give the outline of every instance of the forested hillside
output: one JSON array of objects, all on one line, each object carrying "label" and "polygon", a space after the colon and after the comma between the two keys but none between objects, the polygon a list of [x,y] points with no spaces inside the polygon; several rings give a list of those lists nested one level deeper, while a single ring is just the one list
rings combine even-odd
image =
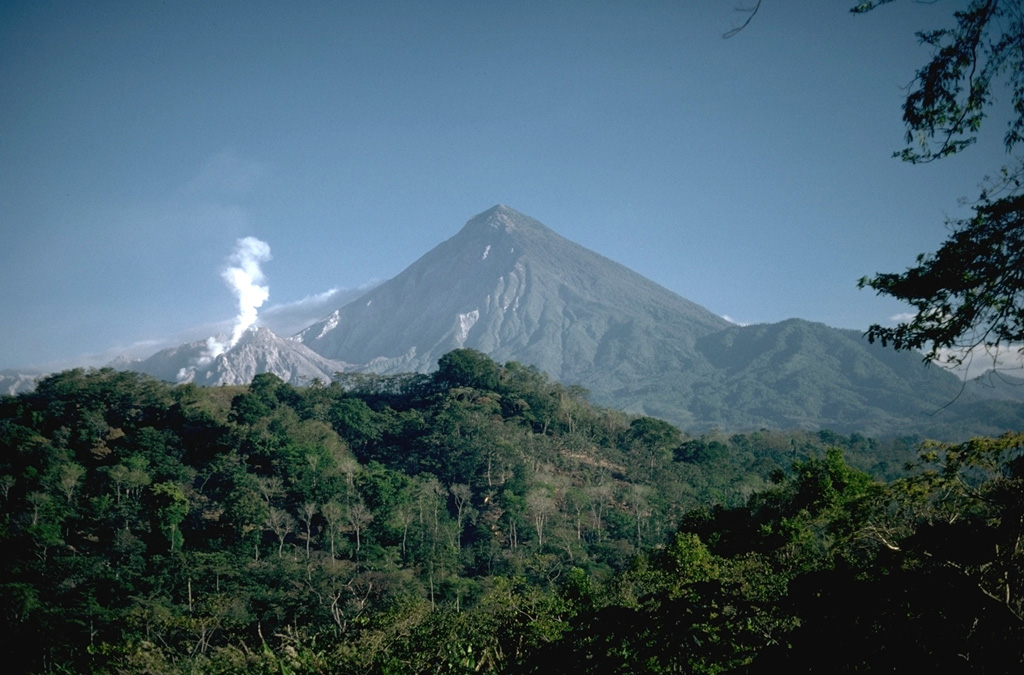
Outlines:
[{"label": "forested hillside", "polygon": [[459,350],[445,355],[433,375],[353,375],[299,389],[265,373],[245,387],[172,386],[133,372],[72,370],[43,379],[33,393],[0,398],[0,631],[4,659],[31,672],[335,672],[339,673],[548,672],[555,661],[582,672],[716,672],[766,670],[779,661],[813,670],[824,655],[840,670],[898,664],[994,673],[993,665],[1021,661],[1023,476],[1020,435],[956,446],[923,445],[923,463],[907,472],[902,465],[917,455],[918,439],[880,443],[856,434],[769,432],[689,438],[667,423],[592,406],[581,389],[563,387],[532,367],[495,363],[477,351]]}]

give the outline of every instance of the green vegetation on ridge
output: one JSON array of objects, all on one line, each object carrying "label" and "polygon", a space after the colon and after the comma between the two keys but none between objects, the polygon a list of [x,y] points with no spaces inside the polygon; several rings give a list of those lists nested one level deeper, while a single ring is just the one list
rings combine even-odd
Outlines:
[{"label": "green vegetation on ridge", "polygon": [[[461,350],[445,355],[433,375],[353,375],[299,389],[262,374],[247,387],[172,386],[130,372],[73,370],[47,377],[32,394],[0,398],[0,649],[8,663],[22,663],[29,672],[543,672],[555,658],[583,672],[722,672],[765,668],[776,660],[805,665],[826,653],[838,665],[875,667],[886,657],[984,670],[1000,660],[1021,659],[1021,436],[954,446],[925,445],[925,466],[905,475],[901,466],[917,452],[916,439],[880,443],[856,434],[777,432],[689,437],[662,421],[594,407],[580,389],[561,386],[531,366],[495,363],[477,351]],[[867,600],[891,595],[893,602],[872,606]]]}]

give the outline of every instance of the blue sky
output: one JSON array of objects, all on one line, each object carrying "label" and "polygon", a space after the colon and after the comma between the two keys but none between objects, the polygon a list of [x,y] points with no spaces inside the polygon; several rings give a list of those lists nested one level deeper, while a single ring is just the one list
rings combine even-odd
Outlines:
[{"label": "blue sky", "polygon": [[944,218],[965,213],[957,198],[977,195],[976,184],[1004,161],[997,120],[963,156],[914,167],[890,158],[903,145],[902,89],[928,57],[913,32],[948,25],[955,3],[897,2],[864,16],[850,16],[848,1],[767,0],[748,28],[728,41],[721,35],[743,19],[734,2],[272,2],[77,3],[10,0],[0,5],[0,342],[0,367],[99,365],[121,351],[145,356],[159,348],[229,330],[238,305],[221,275],[238,239],[254,236],[270,245],[272,258],[261,267],[270,293],[260,321],[285,332],[331,311],[351,290],[391,277],[494,203],[506,204],[737,323],[775,322],[793,316],[859,330],[907,309],[855,286],[861,275],[902,270],[945,238]]}]

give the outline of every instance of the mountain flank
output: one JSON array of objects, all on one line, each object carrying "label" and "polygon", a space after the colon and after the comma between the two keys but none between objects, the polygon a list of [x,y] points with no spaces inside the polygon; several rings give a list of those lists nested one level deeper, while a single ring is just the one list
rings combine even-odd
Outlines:
[{"label": "mountain flank", "polygon": [[540,222],[501,204],[470,219],[456,235],[436,246],[395,277],[286,340],[262,328],[207,364],[202,359],[202,342],[162,352],[132,367],[165,379],[190,379],[199,384],[247,383],[256,372],[273,372],[292,384],[331,379],[335,372],[431,372],[445,353],[471,347],[502,363],[513,361],[535,366],[564,384],[584,386],[598,404],[665,419],[690,432],[804,428],[883,436],[918,435],[952,440],[1024,427],[1024,398],[1012,379],[999,380],[998,386],[967,386],[949,371],[924,365],[918,355],[869,344],[860,333],[796,319],[765,325],[738,326],[609,259],[564,238]]},{"label": "mountain flank", "polygon": [[518,360],[534,365],[558,379],[579,379],[580,374],[598,369],[617,369],[632,361],[649,362],[664,356],[622,347],[629,342],[645,342],[644,335],[658,339],[671,338],[680,356],[691,351],[695,338],[724,328],[731,324],[707,310],[675,294],[623,266],[559,236],[544,225],[501,204],[471,219],[458,234],[439,245],[391,280],[298,334],[297,339],[323,356],[364,364],[381,373],[431,370],[442,355],[459,347],[473,347],[499,361]]}]

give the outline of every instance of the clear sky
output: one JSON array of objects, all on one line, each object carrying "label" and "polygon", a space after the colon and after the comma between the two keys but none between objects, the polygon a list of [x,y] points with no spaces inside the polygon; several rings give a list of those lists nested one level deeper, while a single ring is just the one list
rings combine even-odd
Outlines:
[{"label": "clear sky", "polygon": [[742,20],[734,0],[621,2],[456,2],[58,2],[6,0],[0,14],[0,367],[97,365],[125,350],[138,355],[228,329],[239,307],[221,275],[239,238],[254,237],[269,244],[272,258],[261,265],[270,295],[260,321],[286,332],[327,313],[351,290],[395,275],[476,214],[501,202],[733,321],[752,324],[797,317],[860,330],[907,309],[855,287],[859,277],[881,271],[901,271],[945,239],[944,217],[964,214],[957,198],[976,196],[979,179],[1001,166],[1003,127],[993,120],[978,144],[960,157],[913,167],[890,157],[903,143],[901,105],[907,84],[929,55],[913,32],[949,25],[955,2],[893,4],[861,17],[847,13],[854,0],[767,0],[748,28],[730,40],[721,35]]}]

